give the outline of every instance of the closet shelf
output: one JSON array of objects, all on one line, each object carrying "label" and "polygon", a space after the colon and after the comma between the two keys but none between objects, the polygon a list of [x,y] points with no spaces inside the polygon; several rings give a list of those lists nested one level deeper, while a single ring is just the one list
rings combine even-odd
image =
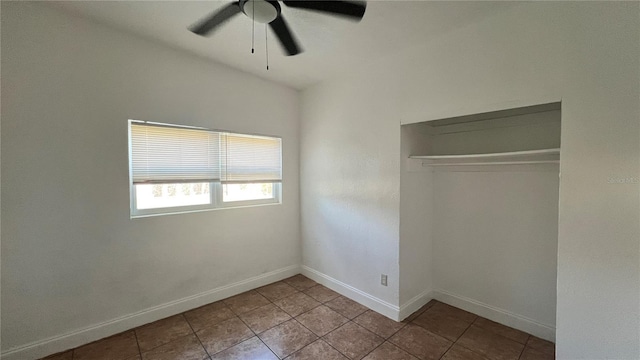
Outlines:
[{"label": "closet shelf", "polygon": [[409,158],[422,160],[422,166],[460,166],[471,165],[475,166],[482,165],[509,165],[536,164],[559,163],[560,148],[553,148],[551,149],[545,149],[509,152],[474,154],[448,155],[414,155]]}]

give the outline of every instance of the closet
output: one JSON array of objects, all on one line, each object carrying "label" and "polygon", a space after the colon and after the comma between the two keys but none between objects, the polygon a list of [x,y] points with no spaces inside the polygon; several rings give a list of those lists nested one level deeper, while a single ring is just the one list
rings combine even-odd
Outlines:
[{"label": "closet", "polygon": [[413,288],[430,288],[434,298],[552,341],[555,335],[558,217],[561,111],[559,102],[403,125],[401,130],[402,158],[401,181],[401,276],[407,276],[400,291],[413,296]]}]

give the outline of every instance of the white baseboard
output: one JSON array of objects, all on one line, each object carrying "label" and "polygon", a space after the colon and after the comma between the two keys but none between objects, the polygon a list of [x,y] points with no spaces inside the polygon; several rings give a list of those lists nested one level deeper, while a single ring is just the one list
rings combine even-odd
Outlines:
[{"label": "white baseboard", "polygon": [[301,268],[301,273],[311,279],[337,292],[342,295],[351,299],[393,320],[399,321],[399,315],[400,311],[399,307],[385,301],[349,285],[340,281],[309,267],[302,265]]},{"label": "white baseboard", "polygon": [[433,291],[433,298],[444,303],[454,306],[499,323],[528,333],[538,337],[555,343],[555,334],[556,330],[554,326],[541,323],[521,315],[517,314],[463,296],[457,295],[440,289]]},{"label": "white baseboard", "polygon": [[399,321],[403,320],[412,314],[430,301],[434,298],[434,293],[430,290],[425,290],[423,293],[419,294],[402,305],[400,306],[399,317]]},{"label": "white baseboard", "polygon": [[286,278],[300,273],[300,265],[293,265],[247,279],[201,293],[173,301],[97,324],[57,336],[33,342],[6,350],[1,355],[1,360],[32,360],[79,346],[158,320],[245,292]]}]

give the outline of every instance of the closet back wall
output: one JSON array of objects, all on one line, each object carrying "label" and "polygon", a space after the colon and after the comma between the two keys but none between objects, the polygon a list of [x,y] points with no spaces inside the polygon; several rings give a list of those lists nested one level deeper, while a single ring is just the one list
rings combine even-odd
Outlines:
[{"label": "closet back wall", "polygon": [[507,169],[503,171],[463,172],[438,171],[434,174],[433,237],[434,289],[439,292],[487,305],[543,325],[550,339],[555,337],[559,178],[557,171],[520,171]]},{"label": "closet back wall", "polygon": [[[113,329],[151,320],[138,313],[272,271],[296,268],[300,261],[298,166],[298,96],[296,91],[208,61],[34,3],[2,2],[2,285],[2,354],[13,348],[36,346],[38,342],[79,330],[72,339],[89,340],[104,328]],[[127,121],[132,118],[281,136],[283,140],[283,204],[134,219],[129,218]],[[13,359],[30,358],[25,354],[14,353]],[[245,106],[247,97],[253,100],[253,106]]]}]

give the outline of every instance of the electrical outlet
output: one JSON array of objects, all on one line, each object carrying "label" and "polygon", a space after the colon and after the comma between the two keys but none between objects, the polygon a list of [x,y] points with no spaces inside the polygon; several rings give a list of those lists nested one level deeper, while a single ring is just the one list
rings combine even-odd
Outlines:
[{"label": "electrical outlet", "polygon": [[381,274],[381,285],[386,286],[387,286],[387,275],[385,274]]}]

